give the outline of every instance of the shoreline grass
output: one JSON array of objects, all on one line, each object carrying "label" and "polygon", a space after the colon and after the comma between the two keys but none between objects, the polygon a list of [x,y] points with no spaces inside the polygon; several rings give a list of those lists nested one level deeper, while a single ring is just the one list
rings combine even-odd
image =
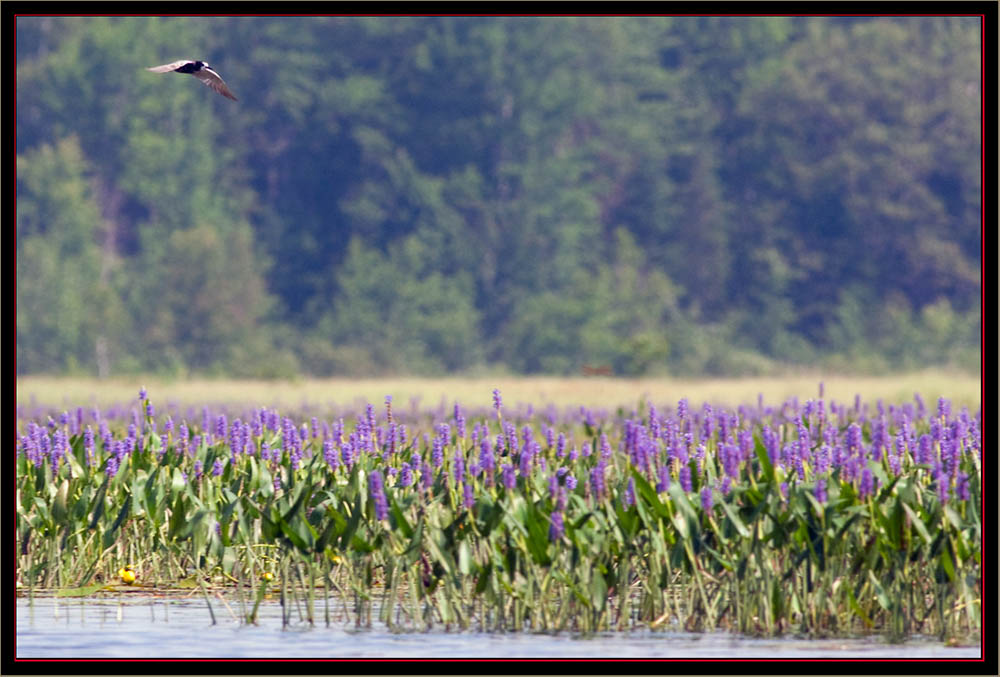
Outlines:
[{"label": "shoreline grass", "polygon": [[546,377],[477,377],[337,379],[310,379],[283,381],[216,379],[169,380],[156,377],[135,377],[107,379],[29,376],[17,378],[16,402],[20,407],[35,403],[51,407],[106,406],[132,401],[140,386],[157,393],[159,403],[174,402],[184,405],[212,405],[220,403],[287,408],[303,405],[350,405],[360,402],[379,402],[388,394],[401,405],[416,397],[424,408],[441,402],[488,405],[491,389],[500,388],[509,404],[634,408],[642,400],[666,406],[686,397],[693,405],[734,406],[756,403],[759,393],[768,402],[779,402],[795,396],[803,400],[817,397],[819,382],[823,383],[827,401],[851,402],[858,393],[869,403],[911,401],[915,392],[932,402],[943,396],[957,405],[976,409],[981,400],[981,378],[976,374],[935,370],[880,376],[850,376],[831,374],[796,374],[783,377],[674,379],[670,378]]}]

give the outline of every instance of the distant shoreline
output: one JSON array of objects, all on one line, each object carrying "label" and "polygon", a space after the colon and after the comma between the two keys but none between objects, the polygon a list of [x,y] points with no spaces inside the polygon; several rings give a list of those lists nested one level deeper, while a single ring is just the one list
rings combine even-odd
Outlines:
[{"label": "distant shoreline", "polygon": [[819,398],[819,383],[823,383],[825,401],[852,402],[856,393],[872,405],[882,398],[887,404],[912,401],[915,392],[931,404],[944,395],[957,407],[968,406],[972,412],[981,406],[981,379],[973,374],[932,370],[921,372],[880,376],[792,375],[785,377],[756,377],[711,379],[493,376],[424,378],[412,377],[359,379],[245,380],[218,379],[164,380],[156,378],[126,377],[104,381],[91,378],[64,378],[33,376],[17,378],[17,406],[43,405],[57,408],[132,403],[140,386],[145,386],[156,401],[198,405],[220,403],[291,407],[306,404],[320,407],[331,404],[349,405],[359,401],[381,403],[390,394],[397,406],[409,406],[411,398],[418,398],[422,406],[459,402],[465,406],[490,405],[492,389],[500,388],[508,405],[527,404],[537,406],[637,407],[642,400],[660,406],[675,406],[678,400],[686,397],[693,406],[704,402],[734,406],[757,403],[759,393],[767,404],[776,405],[793,396],[803,401]]}]

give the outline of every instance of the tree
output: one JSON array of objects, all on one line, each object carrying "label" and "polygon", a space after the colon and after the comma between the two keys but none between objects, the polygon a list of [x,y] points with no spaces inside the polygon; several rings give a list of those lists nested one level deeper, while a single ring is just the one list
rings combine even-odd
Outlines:
[{"label": "tree", "polygon": [[975,251],[966,244],[978,239],[979,215],[971,209],[971,194],[978,194],[978,98],[976,56],[979,50],[977,22],[927,18],[907,21],[881,20],[839,26],[818,20],[809,21],[807,37],[790,48],[779,65],[763,65],[740,102],[740,114],[750,131],[737,142],[737,170],[732,173],[733,188],[746,200],[746,242],[739,257],[743,261],[773,261],[772,270],[786,271],[786,288],[764,286],[752,277],[760,270],[751,264],[734,276],[731,290],[737,303],[754,305],[754,296],[792,305],[779,325],[822,346],[842,286],[848,281],[874,288],[881,300],[898,293],[919,307],[945,293],[966,307],[978,297],[979,277]]},{"label": "tree", "polygon": [[101,244],[104,229],[92,187],[92,176],[75,137],[69,137],[53,145],[44,145],[17,157],[17,373],[58,373],[64,371],[107,374],[108,368],[108,338],[124,325],[121,305],[112,282],[112,262],[102,257]]},{"label": "tree", "polygon": [[461,276],[450,277],[426,265],[426,252],[418,239],[411,237],[393,247],[388,256],[366,246],[357,238],[351,240],[348,256],[337,274],[340,294],[332,300],[332,312],[325,315],[319,326],[319,334],[327,338],[334,350],[327,354],[327,367],[350,372],[350,366],[345,363],[344,355],[362,356],[376,373],[435,373],[442,370],[457,371],[477,364],[482,358],[482,347],[478,342],[476,310],[471,303],[471,284]]}]

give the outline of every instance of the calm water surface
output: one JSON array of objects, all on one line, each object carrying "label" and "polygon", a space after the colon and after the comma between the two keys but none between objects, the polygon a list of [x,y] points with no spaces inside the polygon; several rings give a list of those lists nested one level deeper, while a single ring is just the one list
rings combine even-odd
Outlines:
[{"label": "calm water surface", "polygon": [[[442,658],[446,657],[617,658],[885,658],[979,658],[980,647],[947,647],[932,639],[920,638],[892,646],[879,637],[843,640],[779,639],[755,639],[723,633],[652,632],[604,633],[584,639],[567,634],[443,632],[392,633],[375,621],[371,629],[359,629],[338,622],[325,627],[322,602],[316,605],[317,625],[313,627],[297,622],[283,631],[280,606],[274,601],[261,604],[258,626],[241,625],[218,599],[212,604],[217,623],[213,626],[204,598],[155,598],[131,594],[127,596],[77,599],[35,598],[33,604],[23,598],[17,600],[17,658],[99,657],[103,658],[190,657],[286,658],[301,657],[359,657]],[[233,612],[239,613],[236,601],[228,600]]]}]

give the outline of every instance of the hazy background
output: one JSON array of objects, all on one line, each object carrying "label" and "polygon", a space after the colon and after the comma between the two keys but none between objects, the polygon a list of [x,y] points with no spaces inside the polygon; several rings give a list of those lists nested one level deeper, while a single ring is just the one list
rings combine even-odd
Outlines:
[{"label": "hazy background", "polygon": [[[938,366],[980,373],[981,36],[979,18],[17,18],[17,27],[17,370],[22,374],[117,376],[144,373],[252,378],[510,373],[568,375],[606,365],[617,375],[762,375],[803,367],[864,374]],[[187,75],[147,73],[144,68],[179,59],[206,59],[241,100],[229,102]]]}]

